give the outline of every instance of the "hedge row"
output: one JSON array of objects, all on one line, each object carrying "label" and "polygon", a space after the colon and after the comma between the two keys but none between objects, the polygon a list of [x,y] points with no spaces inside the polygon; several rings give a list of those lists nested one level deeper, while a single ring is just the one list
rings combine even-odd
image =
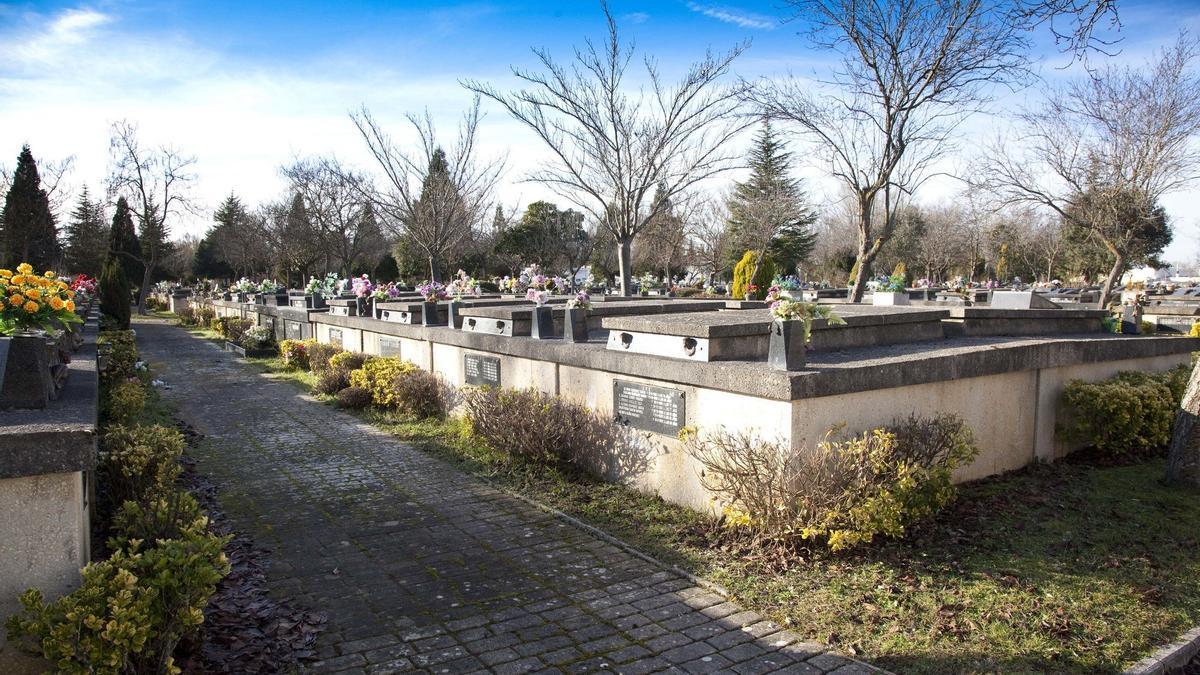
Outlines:
[{"label": "hedge row", "polygon": [[19,598],[23,609],[6,622],[9,639],[28,652],[49,659],[57,673],[179,673],[172,657],[180,640],[196,631],[204,619],[204,610],[217,585],[230,569],[223,550],[229,539],[210,532],[207,517],[192,496],[176,486],[185,439],[174,428],[142,423],[138,419],[149,395],[149,372],[138,358],[132,331],[103,332],[99,342],[109,346],[101,376],[102,433],[97,478],[112,516],[108,547],[111,557],[84,567],[80,588],[49,603],[38,589],[30,589]]}]

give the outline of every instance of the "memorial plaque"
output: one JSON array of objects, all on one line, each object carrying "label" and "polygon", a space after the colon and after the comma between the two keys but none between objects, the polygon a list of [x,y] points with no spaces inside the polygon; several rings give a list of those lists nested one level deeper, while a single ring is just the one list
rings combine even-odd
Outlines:
[{"label": "memorial plaque", "polygon": [[685,407],[684,392],[674,389],[659,387],[621,380],[614,380],[614,394],[613,405],[614,415],[617,421],[639,429],[667,435],[676,436],[685,423]]},{"label": "memorial plaque", "polygon": [[288,320],[285,320],[285,338],[288,339],[299,340],[303,339],[303,330],[301,322]]},{"label": "memorial plaque", "polygon": [[398,357],[402,354],[400,351],[401,347],[399,339],[395,338],[382,337],[378,338],[380,354],[386,357]]},{"label": "memorial plaque", "polygon": [[306,308],[307,302],[305,298],[301,297],[290,299],[290,306],[296,308]]},{"label": "memorial plaque", "polygon": [[464,353],[464,378],[467,385],[485,385],[499,387],[501,382],[500,361],[499,357],[492,357],[468,353]]},{"label": "memorial plaque", "polygon": [[330,343],[344,348],[344,337],[342,329],[333,328],[329,328],[329,339]]}]

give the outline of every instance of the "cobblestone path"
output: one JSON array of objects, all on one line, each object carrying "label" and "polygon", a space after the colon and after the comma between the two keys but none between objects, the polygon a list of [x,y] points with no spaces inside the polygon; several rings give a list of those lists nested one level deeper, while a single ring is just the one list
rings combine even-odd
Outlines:
[{"label": "cobblestone path", "polygon": [[219,500],[233,522],[273,552],[269,580],[272,593],[328,614],[328,629],[317,641],[321,660],[306,666],[315,672],[610,672],[873,673],[862,664],[832,654],[714,594],[470,476],[297,391],[293,386],[264,377],[206,342],[162,322],[137,323],[139,348],[169,387],[163,393],[206,438],[195,451],[200,469],[220,485]]}]

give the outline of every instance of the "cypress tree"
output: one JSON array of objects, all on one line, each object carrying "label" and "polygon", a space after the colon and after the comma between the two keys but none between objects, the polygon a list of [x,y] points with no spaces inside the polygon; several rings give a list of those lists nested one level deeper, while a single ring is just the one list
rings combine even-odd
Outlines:
[{"label": "cypress tree", "polygon": [[66,247],[64,260],[66,271],[73,273],[82,273],[92,277],[98,277],[104,262],[110,236],[109,229],[104,221],[104,205],[98,200],[93,202],[85,185],[65,230]]},{"label": "cypress tree", "polygon": [[135,287],[139,287],[144,275],[145,267],[143,262],[141,246],[134,225],[131,211],[125,198],[118,199],[112,223],[110,239],[109,256],[115,258],[120,264],[124,271],[127,283]]},{"label": "cypress tree", "polygon": [[100,308],[102,313],[110,318],[119,329],[128,329],[130,321],[131,309],[130,285],[123,268],[116,256],[111,255],[106,257],[99,279]]},{"label": "cypress tree", "polygon": [[20,152],[10,189],[6,196],[0,226],[3,236],[3,254],[0,259],[6,267],[13,267],[22,262],[28,262],[38,271],[53,268],[61,255],[54,218],[50,208],[47,194],[41,187],[36,164],[28,144]]},{"label": "cypress tree", "polygon": [[767,252],[782,273],[792,273],[797,265],[807,259],[815,246],[816,236],[811,227],[817,218],[809,206],[799,180],[790,177],[791,152],[786,151],[784,144],[776,135],[768,121],[764,120],[751,148],[749,160],[751,174],[747,181],[736,183],[734,192],[729,201],[729,248],[726,255],[728,265],[732,266],[743,256],[744,250],[758,250],[764,242],[757,241],[763,228],[761,222],[765,211],[772,211],[769,217],[777,221],[773,236],[767,244]]}]

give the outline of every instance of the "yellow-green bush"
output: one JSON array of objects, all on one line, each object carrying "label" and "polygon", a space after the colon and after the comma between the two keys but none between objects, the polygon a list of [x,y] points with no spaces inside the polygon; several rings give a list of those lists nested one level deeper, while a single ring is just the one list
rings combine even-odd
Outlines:
[{"label": "yellow-green bush", "polygon": [[1092,447],[1108,458],[1115,459],[1141,455],[1161,448],[1169,442],[1176,411],[1182,399],[1190,372],[1185,365],[1163,373],[1122,372],[1109,380],[1093,383],[1076,380],[1069,383],[1064,390],[1062,401],[1065,413],[1058,429],[1059,435],[1068,441]]},{"label": "yellow-green bush", "polygon": [[335,345],[310,340],[305,342],[309,363],[309,371],[319,374],[328,368],[330,359],[337,354],[343,352],[342,348]]},{"label": "yellow-green bush", "polygon": [[349,385],[357,387],[362,387],[370,392],[374,405],[385,408],[395,408],[399,405],[394,384],[399,376],[406,375],[417,369],[414,364],[396,357],[376,357],[365,361],[361,368],[352,371],[349,376]]},{"label": "yellow-green bush", "polygon": [[743,256],[735,266],[733,274],[732,297],[738,300],[742,300],[749,291],[751,285],[755,286],[754,296],[758,299],[764,298],[775,275],[775,268],[773,263],[765,254],[755,270],[756,253],[752,251],[746,251]]},{"label": "yellow-green bush", "polygon": [[242,336],[254,323],[248,319],[244,319],[236,317],[216,317],[211,320],[210,325],[212,329],[225,339],[232,342],[239,342]]},{"label": "yellow-green bush", "polygon": [[101,480],[106,485],[113,504],[120,505],[127,501],[146,502],[158,498],[172,490],[174,483],[180,472],[178,461],[184,449],[183,437],[177,430],[159,425],[128,426],[124,425],[112,425],[102,437],[98,468]]},{"label": "yellow-green bush", "polygon": [[98,347],[104,355],[102,368],[99,375],[101,385],[106,385],[132,377],[136,375],[135,364],[138,360],[138,355],[133,332],[128,330],[114,330],[110,331],[102,331],[97,338]]},{"label": "yellow-green bush", "polygon": [[956,495],[951,479],[954,469],[971,461],[978,454],[970,431],[958,416],[942,415],[932,418],[913,417],[845,439],[828,438],[815,449],[794,450],[787,441],[763,439],[751,432],[729,433],[721,428],[705,434],[689,433],[684,436],[687,450],[705,469],[702,480],[721,502],[725,524],[761,543],[776,546],[793,546],[805,540],[823,541],[834,552],[871,542],[876,535],[901,537],[911,524],[938,511]]},{"label": "yellow-green bush", "polygon": [[56,672],[85,674],[102,673],[179,673],[171,657],[180,639],[196,630],[203,621],[203,611],[220,580],[229,573],[229,564],[222,550],[228,539],[207,531],[207,518],[199,517],[181,527],[179,537],[151,542],[132,541],[114,551],[109,559],[83,568],[80,588],[48,604],[39,590],[31,589],[21,596],[22,611],[10,617],[6,624],[9,639],[28,651],[50,660]]},{"label": "yellow-green bush", "polygon": [[100,400],[100,417],[106,423],[124,424],[133,421],[143,412],[146,401],[146,389],[139,379],[129,379],[115,382],[104,387]]},{"label": "yellow-green bush", "polygon": [[279,344],[280,358],[287,367],[308,370],[309,364],[308,345],[306,341],[301,341],[290,339],[286,339]]}]

